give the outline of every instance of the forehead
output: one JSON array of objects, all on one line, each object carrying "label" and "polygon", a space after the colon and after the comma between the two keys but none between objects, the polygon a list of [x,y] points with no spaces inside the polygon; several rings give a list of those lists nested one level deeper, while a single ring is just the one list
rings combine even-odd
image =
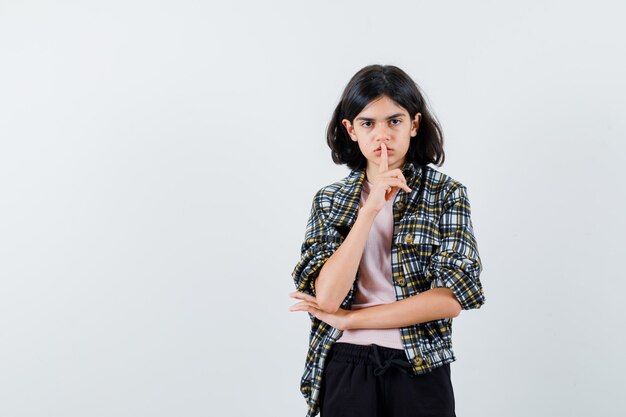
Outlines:
[{"label": "forehead", "polygon": [[394,115],[395,118],[399,114],[408,116],[408,111],[403,107],[398,104],[389,98],[385,96],[383,97],[372,101],[357,115],[365,117],[373,118],[377,117],[384,118]]}]

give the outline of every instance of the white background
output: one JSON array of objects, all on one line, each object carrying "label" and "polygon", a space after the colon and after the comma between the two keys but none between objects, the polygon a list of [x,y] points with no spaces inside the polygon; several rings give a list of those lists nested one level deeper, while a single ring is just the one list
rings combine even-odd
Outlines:
[{"label": "white background", "polygon": [[397,65],[411,75],[425,92],[444,130],[447,159],[439,169],[467,186],[482,261],[486,305],[455,318],[452,374],[459,417],[624,415],[624,284],[626,81],[624,11],[619,2],[528,1],[418,2],[271,2],[125,1],[0,1],[0,416],[37,416],[304,416],[307,407],[298,389],[308,343],[309,319],[305,312],[289,312],[292,277],[314,192],[348,174],[347,167],[333,165],[323,133],[344,86],[357,70],[372,63]]}]

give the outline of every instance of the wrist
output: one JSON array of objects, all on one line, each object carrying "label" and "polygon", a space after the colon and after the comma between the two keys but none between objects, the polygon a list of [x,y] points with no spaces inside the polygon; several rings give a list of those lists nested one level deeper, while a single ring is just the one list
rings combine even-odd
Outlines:
[{"label": "wrist", "polygon": [[358,211],[357,215],[357,219],[360,218],[366,218],[373,221],[376,217],[378,213],[377,211],[366,206],[362,206]]},{"label": "wrist", "polygon": [[349,311],[345,318],[346,318],[346,322],[345,326],[346,330],[351,330],[357,328],[358,328],[358,309],[354,310],[349,310]]}]

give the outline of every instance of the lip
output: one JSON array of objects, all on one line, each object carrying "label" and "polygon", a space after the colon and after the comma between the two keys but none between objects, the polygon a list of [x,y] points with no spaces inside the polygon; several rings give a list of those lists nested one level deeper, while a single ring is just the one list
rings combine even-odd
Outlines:
[{"label": "lip", "polygon": [[[377,149],[374,151],[376,154],[380,154],[381,153],[381,149],[379,149],[381,148]],[[389,148],[387,148],[387,152],[390,153],[394,152],[393,151],[393,149]]]}]

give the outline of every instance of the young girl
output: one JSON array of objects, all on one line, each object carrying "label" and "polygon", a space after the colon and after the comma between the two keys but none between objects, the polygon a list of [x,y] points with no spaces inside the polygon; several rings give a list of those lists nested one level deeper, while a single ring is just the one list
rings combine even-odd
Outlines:
[{"label": "young girl", "polygon": [[455,416],[455,402],[449,363],[456,360],[452,347],[452,320],[463,310],[478,308],[486,301],[479,277],[482,267],[472,226],[467,188],[458,181],[431,167],[429,163],[440,165],[444,162],[443,140],[441,130],[417,85],[405,72],[394,66],[370,65],[357,72],[345,88],[327,129],[327,140],[335,163],[347,165],[351,170],[347,177],[321,188],[314,197],[299,261],[292,273],[297,291],[289,295],[301,301],[291,307],[290,311],[307,311],[312,322],[309,347],[300,389],[308,404],[308,417],[321,413],[321,417],[357,416],[362,417]]}]

